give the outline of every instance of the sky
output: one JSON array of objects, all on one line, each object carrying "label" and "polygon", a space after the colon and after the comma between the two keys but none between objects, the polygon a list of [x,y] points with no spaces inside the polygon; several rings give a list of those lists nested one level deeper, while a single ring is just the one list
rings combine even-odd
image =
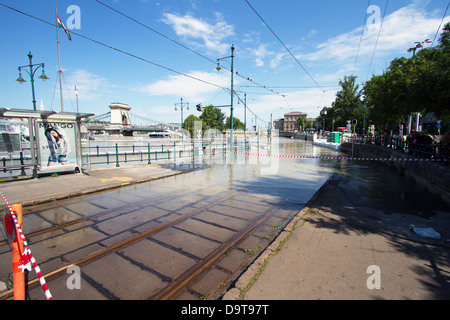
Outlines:
[{"label": "sky", "polygon": [[[71,35],[71,42],[62,29],[58,30],[62,77],[63,107],[60,101],[58,50],[54,0],[0,0],[0,108],[12,108],[33,109],[30,76],[22,68],[22,76],[27,82],[23,84],[14,81],[18,76],[18,67],[28,65],[28,52],[32,52],[34,64],[44,63],[48,80],[44,81],[38,78],[42,68],[36,70],[34,85],[38,110],[42,104],[45,110],[102,114],[108,113],[111,102],[125,103],[131,107],[132,121],[136,124],[150,120],[167,123],[179,123],[181,119],[181,98],[183,102],[183,120],[190,114],[201,116],[195,106],[199,104],[221,106],[230,105],[231,71],[231,46],[234,45],[234,116],[247,123],[248,128],[253,125],[266,126],[290,111],[306,112],[308,117],[317,117],[323,107],[330,107],[339,89],[339,81],[354,74],[360,87],[374,75],[381,74],[395,57],[411,57],[407,50],[419,42],[430,39],[425,47],[436,46],[443,27],[450,19],[449,0],[319,0],[315,1],[287,0],[57,0],[56,8],[59,16]],[[230,116],[230,107],[222,107],[222,112]],[[220,59],[221,71],[216,71],[217,59]],[[248,108],[244,118],[244,98]]]}]

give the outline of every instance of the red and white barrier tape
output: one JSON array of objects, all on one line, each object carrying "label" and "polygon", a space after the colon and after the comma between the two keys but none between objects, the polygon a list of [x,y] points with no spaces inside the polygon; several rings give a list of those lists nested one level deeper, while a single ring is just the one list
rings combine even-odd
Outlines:
[{"label": "red and white barrier tape", "polygon": [[16,227],[17,232],[20,236],[23,242],[24,247],[24,251],[21,255],[19,266],[22,270],[23,273],[26,267],[27,271],[31,271],[30,263],[32,264],[39,279],[41,286],[44,291],[45,296],[47,300],[54,300],[48,288],[44,277],[40,269],[29,248],[26,240],[15,214],[10,205],[8,201],[0,191],[0,194],[4,201],[5,201],[12,216]]},{"label": "red and white barrier tape", "polygon": [[213,151],[216,153],[227,153],[239,155],[257,156],[272,157],[286,158],[307,159],[316,159],[339,160],[371,160],[386,161],[421,162],[443,162],[450,161],[447,159],[432,159],[410,158],[385,158],[379,157],[375,158],[371,157],[353,157],[331,156],[303,156],[287,155],[265,154],[250,153],[242,152],[220,151]]}]

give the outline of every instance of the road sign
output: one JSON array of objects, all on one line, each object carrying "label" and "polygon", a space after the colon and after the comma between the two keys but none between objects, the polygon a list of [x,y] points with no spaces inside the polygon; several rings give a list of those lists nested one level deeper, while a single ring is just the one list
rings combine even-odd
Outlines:
[{"label": "road sign", "polygon": [[15,225],[14,220],[8,208],[6,208],[2,220],[6,234],[8,240],[13,241],[16,239],[16,229]]}]

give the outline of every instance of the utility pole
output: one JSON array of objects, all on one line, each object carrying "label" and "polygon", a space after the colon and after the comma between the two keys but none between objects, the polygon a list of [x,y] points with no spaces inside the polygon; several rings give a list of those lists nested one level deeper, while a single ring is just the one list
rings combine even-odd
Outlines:
[{"label": "utility pole", "polygon": [[184,121],[183,114],[183,107],[186,106],[186,109],[189,110],[189,103],[183,103],[183,98],[181,98],[181,102],[179,103],[175,103],[175,109],[173,110],[177,111],[177,105],[180,105],[181,111],[181,124],[180,129],[182,126]]}]

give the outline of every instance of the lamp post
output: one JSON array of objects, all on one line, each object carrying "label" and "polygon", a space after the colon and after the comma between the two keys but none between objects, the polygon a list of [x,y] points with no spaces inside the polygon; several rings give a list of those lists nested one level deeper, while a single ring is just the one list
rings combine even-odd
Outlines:
[{"label": "lamp post", "polygon": [[364,100],[362,103],[363,113],[363,138],[364,140],[365,132],[365,116],[367,105],[367,101]]},{"label": "lamp post", "polygon": [[[34,89],[34,76],[37,70],[41,67],[42,67],[42,74],[38,77],[43,80],[45,80],[43,81],[50,79],[45,75],[44,68],[45,67],[44,63],[33,64],[32,61],[32,55],[30,51],[28,55],[29,59],[29,65],[21,66],[18,67],[19,73],[19,77],[15,80],[21,84],[22,84],[26,82],[27,81],[22,78],[21,72],[22,68],[30,67],[30,72],[26,69],[24,69],[30,76],[31,81],[33,109],[36,110],[35,90]],[[33,67],[37,67],[35,68],[33,70]]]},{"label": "lamp post", "polygon": [[319,113],[322,115],[323,119],[323,130],[322,135],[324,135],[325,131],[325,118],[327,114],[327,111],[325,110],[323,110]]},{"label": "lamp post", "polygon": [[[413,58],[415,58],[416,50],[419,49],[423,48],[423,45],[426,43],[430,43],[432,42],[428,39],[423,40],[425,41],[419,42],[415,42],[416,44],[416,46],[408,49],[407,51],[408,53],[413,52]],[[419,124],[420,118],[419,120],[420,114],[418,111],[416,114],[416,131],[419,131]]]},{"label": "lamp post", "polygon": [[415,42],[416,44],[416,46],[408,49],[407,51],[408,53],[413,52],[413,57],[415,57],[416,51],[418,49],[424,48],[423,47],[425,43],[430,43],[432,42],[428,39],[425,40],[421,42]]},{"label": "lamp post", "polygon": [[79,113],[79,109],[78,98],[78,87],[79,86],[75,85],[75,91],[77,106],[77,113]]},{"label": "lamp post", "polygon": [[180,129],[183,125],[183,107],[186,106],[186,109],[189,110],[189,103],[183,103],[183,98],[181,98],[181,102],[179,103],[175,103],[175,109],[173,110],[177,111],[177,105],[180,105],[181,113],[181,125]]},{"label": "lamp post", "polygon": [[219,61],[224,59],[231,58],[231,113],[230,126],[231,131],[230,133],[231,143],[233,143],[233,109],[234,111],[233,104],[233,98],[234,92],[233,85],[234,65],[234,50],[235,48],[233,44],[231,47],[231,56],[219,58],[217,60],[217,65],[216,70],[220,72],[221,68],[219,62]]}]

